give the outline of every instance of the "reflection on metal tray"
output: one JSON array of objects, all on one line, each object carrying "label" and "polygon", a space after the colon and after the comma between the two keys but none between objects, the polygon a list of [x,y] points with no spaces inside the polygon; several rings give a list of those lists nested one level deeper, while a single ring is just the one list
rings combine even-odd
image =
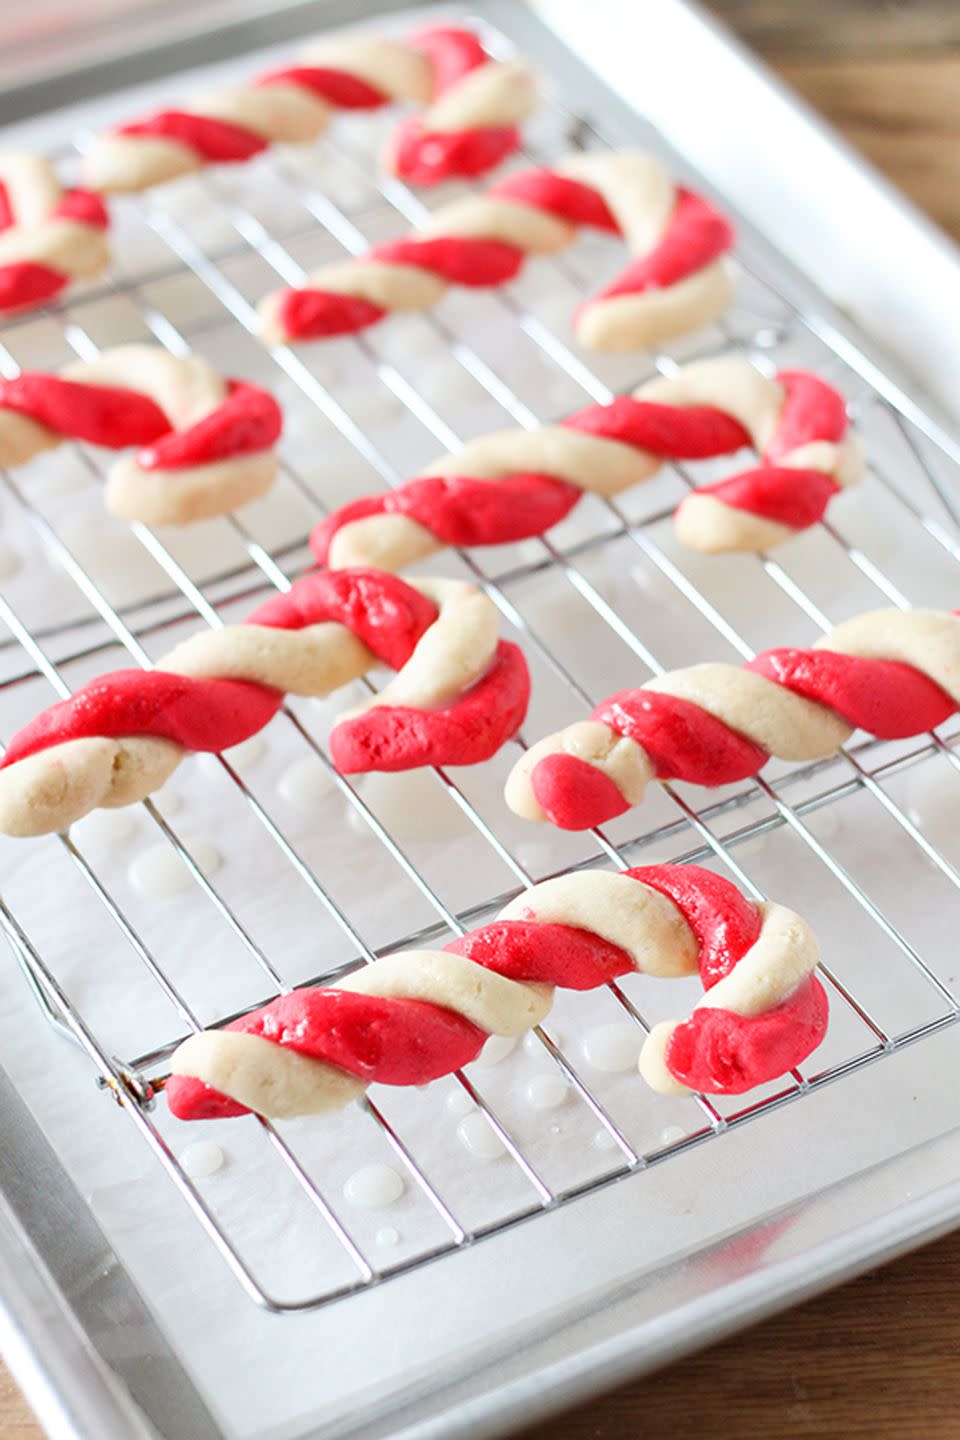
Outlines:
[{"label": "reflection on metal tray", "polygon": [[[858,741],[840,757],[713,793],[666,785],[646,808],[589,835],[531,833],[499,800],[513,748],[484,768],[387,782],[334,776],[306,815],[283,788],[290,765],[324,755],[327,709],[292,701],[247,764],[191,759],[175,783],[180,808],[140,807],[123,836],[84,821],[67,837],[3,845],[0,921],[29,985],[5,986],[0,1022],[3,1065],[58,1154],[33,1208],[3,1177],[0,1249],[10,1360],[64,1435],[130,1434],[131,1403],[167,1436],[475,1434],[505,1426],[687,1349],[957,1220],[957,1105],[937,1081],[960,1051],[952,935],[960,855],[952,836],[960,728],[901,744]],[[676,547],[668,517],[691,479],[680,466],[614,504],[588,498],[547,540],[442,558],[441,570],[477,579],[526,650],[535,678],[529,735],[578,716],[602,693],[666,667],[808,640],[847,614],[881,604],[956,605],[958,459],[937,386],[951,343],[932,272],[958,285],[952,251],[841,152],[830,149],[831,184],[798,194],[786,239],[812,275],[801,275],[746,223],[739,295],[723,325],[654,357],[588,355],[573,345],[567,317],[617,257],[602,241],[583,243],[493,295],[451,294],[441,309],[335,344],[266,353],[255,339],[253,301],[281,279],[416,223],[434,200],[373,172],[376,121],[337,123],[319,144],[118,201],[115,268],[48,313],[9,322],[0,335],[0,369],[51,367],[118,341],[151,337],[175,351],[189,346],[277,391],[289,416],[281,483],[244,515],[162,535],[112,521],[99,506],[99,457],[68,447],[0,485],[5,537],[26,561],[0,601],[0,733],[104,667],[149,661],[199,624],[222,624],[306,568],[306,532],[323,509],[403,477],[462,438],[504,424],[532,426],[697,356],[737,349],[764,365],[810,363],[847,393],[873,464],[863,485],[835,500],[828,522],[769,557],[707,559]],[[401,945],[450,938],[544,875],[587,864],[619,865],[693,859],[801,909],[821,932],[834,1021],[825,1046],[790,1080],[740,1099],[656,1099],[633,1076],[591,1070],[582,1045],[592,1026],[615,1024],[638,1038],[687,991],[633,977],[596,996],[561,996],[546,1026],[500,1063],[407,1094],[385,1090],[325,1123],[222,1123],[204,1130],[228,1163],[204,1177],[183,1150],[197,1139],[149,1102],[149,1085],[185,1033]],[[554,32],[507,0],[472,7],[506,52],[513,44],[541,60],[552,100],[530,129],[523,161],[549,161],[570,147],[645,143],[777,232],[781,207],[759,215],[750,186],[792,147],[795,177],[819,152],[823,137],[693,10],[664,0],[655,36],[625,2],[600,6],[609,22],[581,35],[583,7],[542,0]],[[836,222],[836,177],[885,213],[901,247],[896,272],[928,278],[896,376],[877,368],[901,307],[877,299],[886,252],[876,247],[852,290],[820,241]],[[230,32],[230,62],[107,98],[96,69],[86,79],[97,98],[15,123],[10,140],[47,145],[69,163],[92,129],[158,96],[244,73],[282,53],[256,24]],[[130,857],[154,846],[179,854],[190,883],[172,902],[146,898],[130,884]],[[405,1186],[399,1205],[379,1215],[352,1205],[343,1184],[362,1163],[390,1164]],[[736,105],[692,134],[659,75],[678,93],[694,75],[701,99],[737,92],[755,108],[749,133]],[[620,54],[645,54],[637,113],[563,45],[565,32],[617,86]],[[31,1174],[42,1144],[18,1105],[6,1153]],[[525,1099],[530,1081],[559,1069],[568,1089],[558,1111],[536,1111]],[[500,1157],[485,1164],[461,1142],[466,1118],[484,1124]],[[841,322],[810,276],[848,297],[872,336]],[[284,31],[343,18],[333,7],[302,5],[283,15]],[[76,1246],[51,1245],[46,1206],[76,1229]],[[137,57],[110,69],[116,85],[142,81]],[[45,1354],[37,1319],[57,1313],[56,1344]],[[180,58],[175,48],[150,55],[151,75]]]}]

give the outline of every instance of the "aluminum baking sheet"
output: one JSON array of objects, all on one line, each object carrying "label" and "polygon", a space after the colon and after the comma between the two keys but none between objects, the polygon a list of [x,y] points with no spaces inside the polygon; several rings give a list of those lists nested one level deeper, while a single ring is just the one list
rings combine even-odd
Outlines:
[{"label": "aluminum baking sheet", "polygon": [[[469,1067],[470,1095],[452,1079],[412,1093],[371,1093],[375,1108],[265,1130],[252,1121],[188,1128],[99,1094],[89,1057],[54,1033],[16,972],[0,993],[2,1062],[224,1435],[481,1434],[645,1367],[949,1223],[955,1216],[956,1090],[939,1082],[960,1048],[951,917],[957,913],[956,723],[934,740],[854,745],[851,758],[714,794],[678,786],[591,837],[530,828],[506,812],[499,793],[514,747],[482,769],[331,784],[306,813],[283,778],[321,745],[336,704],[295,703],[233,773],[209,758],[188,760],[172,783],[180,803],[165,822],[138,808],[125,836],[91,816],[70,837],[0,845],[6,928],[61,987],[103,1054],[157,1069],[193,1019],[206,1025],[274,993],[418,936],[439,944],[526,884],[569,866],[695,859],[804,911],[822,935],[834,1023],[800,1080],[715,1104],[653,1097],[633,1073],[605,1073],[590,1064],[590,1037],[607,1025],[629,1034],[691,1002],[696,986],[628,979],[620,995],[560,996],[544,1031],[562,1055],[569,1092],[557,1111],[534,1109],[529,1086],[558,1068],[550,1046],[535,1038],[495,1064]],[[0,365],[50,367],[108,344],[152,337],[273,387],[287,408],[284,475],[272,494],[237,517],[152,537],[104,515],[96,479],[103,458],[64,446],[0,488],[5,542],[22,563],[5,585],[0,734],[48,701],[57,676],[71,688],[99,670],[157,656],[216,613],[226,621],[310,563],[304,536],[322,510],[410,473],[464,436],[552,419],[692,357],[734,347],[766,364],[812,364],[847,393],[874,463],[863,485],[834,502],[828,522],[765,560],[699,557],[675,545],[668,513],[691,479],[671,469],[612,508],[588,497],[549,540],[435,559],[432,569],[481,579],[528,656],[536,684],[528,737],[583,714],[588,701],[664,667],[813,639],[831,621],[879,603],[955,606],[957,455],[942,392],[938,333],[878,373],[890,328],[863,337],[746,223],[739,294],[724,324],[653,357],[597,356],[576,348],[568,326],[574,303],[619,264],[617,246],[587,238],[558,260],[534,263],[502,296],[450,294],[434,316],[391,322],[362,339],[268,355],[250,333],[252,302],[280,279],[400,230],[453,191],[424,198],[374,176],[379,120],[339,122],[319,144],[119,201],[112,277],[76,290],[64,309],[4,327]],[[524,163],[603,143],[650,145],[682,176],[696,172],[663,138],[684,139],[647,62],[629,108],[518,6],[492,3],[465,11],[542,62],[551,100],[528,130]],[[684,4],[662,4],[657,73],[697,74],[704,97],[751,84],[757,168],[791,136],[798,174],[819,136]],[[69,158],[99,124],[289,55],[289,42],[17,124],[5,141],[42,144]],[[175,897],[144,896],[130,867],[185,842],[200,858],[200,873]],[[376,1162],[402,1176],[404,1195],[386,1211],[363,1210],[343,1193],[351,1174]],[[118,1325],[96,1341],[139,1397],[150,1347]],[[894,211],[916,276],[934,248],[956,284],[956,259],[908,210]],[[223,1147],[225,1167],[192,1183],[178,1163],[198,1140]],[[804,190],[795,210],[836,223],[836,192]],[[463,1143],[465,1120],[485,1138],[498,1126],[506,1153],[485,1160]],[[696,158],[749,212],[724,151]],[[588,54],[575,7],[541,7]],[[835,293],[868,322],[881,308],[848,289],[841,267]],[[179,1433],[161,1396],[145,1403],[161,1433]],[[639,16],[611,2],[603,12],[627,34]],[[891,201],[868,174],[852,171],[880,208]],[[765,115],[780,117],[772,151],[762,148]],[[595,56],[616,87],[629,88],[610,57]],[[886,278],[883,317],[901,308]],[[318,7],[301,7],[304,32],[315,27]],[[403,29],[408,12],[378,22]]]}]

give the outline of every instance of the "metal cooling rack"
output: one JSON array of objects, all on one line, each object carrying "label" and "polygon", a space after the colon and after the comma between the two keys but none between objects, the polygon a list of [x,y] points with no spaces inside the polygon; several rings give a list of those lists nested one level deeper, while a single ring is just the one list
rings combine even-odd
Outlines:
[{"label": "metal cooling rack", "polygon": [[[34,943],[12,906],[0,901],[0,924],[52,1024],[80,1045],[249,1297],[274,1312],[313,1310],[408,1273],[675,1156],[920,1043],[957,1021],[958,1001],[950,984],[818,832],[815,821],[825,808],[866,794],[881,807],[905,847],[918,851],[953,893],[960,874],[890,788],[899,775],[938,755],[958,770],[960,729],[950,724],[939,734],[897,746],[861,739],[847,746],[840,760],[777,771],[708,799],[679,785],[662,786],[668,806],[647,829],[643,810],[589,836],[569,866],[629,866],[654,857],[714,865],[757,899],[762,892],[739,857],[747,843],[791,831],[808,865],[841,887],[851,913],[859,912],[928,988],[929,1017],[898,1032],[826,957],[822,968],[837,1028],[848,1024],[857,1041],[820,1070],[817,1054],[781,1084],[731,1105],[696,1097],[696,1119],[672,1139],[641,1147],[551,1023],[536,1030],[536,1041],[609,1141],[612,1155],[599,1172],[570,1185],[550,1183],[513,1124],[472,1072],[455,1080],[498,1137],[526,1197],[476,1225],[462,1218],[378,1093],[357,1107],[438,1222],[443,1237],[391,1265],[373,1257],[283,1128],[261,1120],[256,1164],[286,1175],[318,1215],[353,1273],[287,1299],[272,1292],[205,1192],[174,1155],[170,1120],[152,1098],[171,1052],[189,1031],[241,1014],[228,1004],[201,1019],[81,843],[64,834],[55,842],[104,910],[117,934],[117,984],[133,969],[145,969],[178,1018],[161,1041],[138,1055],[116,1055],[58,977],[59,956]],[[295,255],[318,241],[352,255],[367,247],[370,220],[396,233],[423,218],[425,202],[399,181],[373,176],[346,127],[335,127],[320,146],[295,162],[276,151],[250,169],[257,187],[267,178],[297,218],[272,232],[247,198],[248,176],[207,172],[189,182],[203,213],[231,232],[228,242],[205,247],[163,191],[119,204],[163,248],[163,260],[146,272],[79,289],[41,321],[29,316],[3,329],[0,369],[15,374],[22,341],[42,329],[51,349],[91,357],[103,316],[119,301],[147,334],[175,353],[255,330],[255,312],[239,279],[246,263],[276,284],[297,282],[305,272]],[[149,667],[166,634],[190,620],[220,627],[224,610],[288,586],[309,564],[305,533],[271,546],[244,515],[224,521],[246,558],[196,579],[167,538],[134,524],[133,534],[170,583],[132,604],[112,603],[31,493],[30,479],[6,474],[2,482],[8,503],[25,516],[85,604],[69,624],[26,625],[11,600],[0,599],[5,696],[27,692],[33,710],[41,679],[58,698],[71,693],[75,669],[113,667],[118,646],[133,663]],[[596,703],[575,664],[555,650],[515,596],[528,586],[562,581],[590,611],[598,633],[611,630],[629,658],[622,684],[663,672],[655,629],[640,634],[597,579],[594,561],[631,555],[697,614],[722,647],[746,658],[754,653],[744,633],[683,569],[662,537],[677,496],[648,508],[639,492],[616,502],[583,501],[577,525],[513,549],[442,556],[429,568],[447,574],[457,565],[486,591],[538,670],[566,691],[571,716]],[[655,370],[670,375],[680,361],[734,349],[768,368],[795,351],[845,390],[860,425],[893,427],[904,444],[896,477],[872,454],[874,480],[898,512],[956,565],[960,554],[953,482],[960,453],[891,389],[819,312],[794,309],[765,265],[749,262],[740,300],[721,328],[653,358]],[[299,746],[321,757],[340,796],[428,905],[435,919],[371,947],[357,914],[338,901],[237,767],[220,756],[221,771],[247,807],[245,844],[275,848],[345,939],[351,957],[310,977],[328,981],[387,950],[461,933],[552,870],[537,871],[507,842],[462,779],[438,770],[435,778],[470,824],[476,851],[491,849],[512,878],[509,885],[452,908],[353,783],[332,770],[314,719],[291,703],[272,724],[293,728]],[[557,324],[527,304],[525,280],[483,298],[496,324],[582,395],[561,412],[634,386],[650,371],[643,360],[605,362],[575,349]],[[285,385],[290,429],[313,406],[368,466],[376,484],[395,485],[406,476],[341,403],[336,382],[324,379],[323,346],[299,352],[283,346],[262,357],[263,377]],[[506,423],[531,428],[544,421],[483,351],[455,299],[423,320]],[[172,847],[229,935],[263,974],[253,1008],[291,987],[283,972],[191,854],[177,825],[148,800],[143,807],[161,843]],[[462,437],[381,345],[404,321],[346,342],[439,450],[456,448]],[[844,520],[827,517],[818,540],[838,570],[848,565],[878,604],[911,605],[905,585],[846,534]],[[809,630],[825,630],[849,611],[828,612],[791,569],[788,549],[773,556],[735,558],[745,572],[759,566]],[[605,145],[604,127],[555,105],[546,138],[531,144],[517,163],[546,163],[571,147]],[[554,261],[531,262],[527,273],[538,286],[553,278],[570,301],[596,288],[599,262],[588,245]],[[181,279],[203,297],[207,318],[188,328],[156,301],[157,289]],[[318,519],[323,511],[324,473],[287,460],[283,480]],[[359,204],[337,204],[322,188],[331,163],[354,177]],[[608,987],[621,1016],[645,1033],[648,1020],[625,985]],[[667,467],[664,487],[692,487],[706,471]],[[77,462],[102,476],[104,457],[77,446]]]}]

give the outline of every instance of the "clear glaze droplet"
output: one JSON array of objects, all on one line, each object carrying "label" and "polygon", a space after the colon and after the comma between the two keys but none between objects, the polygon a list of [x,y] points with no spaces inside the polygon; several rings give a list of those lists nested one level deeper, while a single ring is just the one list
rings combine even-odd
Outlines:
[{"label": "clear glaze droplet", "polygon": [[265,754],[267,748],[265,740],[259,735],[253,735],[245,741],[224,751],[224,757],[238,773],[246,773],[255,767]]},{"label": "clear glaze droplet", "polygon": [[457,1088],[448,1095],[445,1102],[445,1107],[449,1114],[457,1118],[461,1118],[473,1112],[476,1108],[471,1098],[464,1090]]},{"label": "clear glaze droplet", "polygon": [[569,339],[571,332],[571,323],[575,302],[549,298],[536,302],[536,316],[546,328],[564,339]]},{"label": "clear glaze droplet", "polygon": [[206,1140],[189,1144],[180,1155],[180,1163],[185,1172],[192,1178],[205,1178],[217,1173],[225,1164],[226,1159],[225,1152],[218,1144]]},{"label": "clear glaze droplet", "polygon": [[387,1226],[378,1229],[376,1233],[375,1238],[377,1245],[382,1248],[394,1248],[399,1244],[400,1238],[400,1233],[396,1228]]},{"label": "clear glaze droplet", "polygon": [[19,552],[4,541],[0,539],[0,579],[9,579],[20,570],[22,563],[22,558]]},{"label": "clear glaze droplet", "polygon": [[838,526],[846,539],[861,548],[872,559],[878,563],[900,551],[903,541],[903,533],[899,518],[895,518],[887,506],[878,504],[876,495],[867,485],[854,485],[845,489],[831,501],[831,522]]},{"label": "clear glaze droplet", "polygon": [[393,326],[380,340],[381,349],[386,358],[401,367],[412,359],[438,355],[446,349],[442,336],[425,324],[419,323],[412,316],[405,320],[398,317]]},{"label": "clear glaze droplet", "polygon": [[385,386],[373,384],[367,390],[350,392],[343,397],[343,406],[357,424],[374,428],[395,423],[401,415],[401,403],[395,394]]},{"label": "clear glaze droplet", "polygon": [[278,790],[283,799],[294,808],[304,814],[312,815],[317,806],[334,789],[334,782],[322,759],[317,754],[309,754],[293,762],[281,775],[278,781]]},{"label": "clear glaze droplet", "polygon": [[495,1161],[505,1153],[505,1147],[485,1115],[480,1110],[462,1119],[457,1127],[457,1135],[464,1148],[477,1159],[489,1162]]},{"label": "clear glaze droplet", "polygon": [[[451,840],[469,831],[470,823],[436,775],[430,769],[405,772],[365,774],[356,781],[355,790],[392,836],[399,841],[440,841]],[[352,806],[348,812],[349,822],[361,835],[371,835],[370,827],[360,811]]]},{"label": "clear glaze droplet", "polygon": [[[251,770],[263,756],[266,750],[266,743],[259,735],[255,735],[242,742],[221,752],[223,757],[237,773],[244,774]],[[217,753],[206,753],[197,756],[197,763],[204,772],[212,776],[225,776],[224,771]]]},{"label": "clear glaze droplet", "polygon": [[518,1042],[517,1037],[507,1037],[491,1035],[485,1043],[479,1055],[474,1063],[485,1068],[490,1068],[500,1063],[514,1051]]},{"label": "clear glaze droplet", "polygon": [[[546,1052],[542,1042],[536,1032],[531,1030],[523,1038],[523,1048],[528,1055],[542,1059]],[[555,1029],[551,1025],[549,1031],[549,1037],[555,1046],[562,1051],[563,1043],[562,1032]]]},{"label": "clear glaze droplet", "polygon": [[435,405],[452,407],[469,405],[476,402],[478,392],[477,382],[459,365],[449,358],[444,363],[430,366],[424,379],[424,391]]},{"label": "clear glaze droplet", "polygon": [[166,819],[170,818],[182,808],[183,800],[181,793],[167,785],[151,797],[153,804],[162,817]]},{"label": "clear glaze droplet", "polygon": [[372,1164],[360,1168],[349,1177],[344,1186],[344,1196],[351,1204],[370,1209],[385,1208],[400,1198],[405,1188],[403,1179],[392,1167],[382,1164]]},{"label": "clear glaze droplet", "polygon": [[95,514],[78,514],[65,519],[60,528],[61,537],[76,559],[114,605],[132,605],[148,599],[163,583],[160,569],[145,552],[133,533],[99,512]]},{"label": "clear glaze droplet", "polygon": [[661,1133],[660,1139],[662,1144],[666,1146],[673,1145],[685,1139],[687,1132],[680,1126],[675,1124],[664,1127]]},{"label": "clear glaze droplet", "polygon": [[95,476],[82,462],[80,455],[65,449],[57,455],[46,454],[31,467],[36,473],[30,476],[30,493],[35,498],[54,499],[89,488],[95,483]]},{"label": "clear glaze droplet", "polygon": [[638,1027],[628,1022],[621,1022],[594,1027],[583,1038],[583,1053],[588,1063],[596,1070],[606,1073],[617,1073],[629,1071],[636,1067],[643,1038]]},{"label": "clear glaze droplet", "polygon": [[[153,898],[167,897],[187,889],[194,883],[192,874],[175,849],[165,841],[142,852],[131,862],[128,873],[131,884],[142,893]],[[222,864],[222,857],[215,846],[206,841],[184,839],[182,843],[203,873],[209,875],[216,872]]]},{"label": "clear glaze droplet", "polygon": [[811,813],[804,817],[805,823],[812,832],[822,843],[829,844],[836,840],[843,826],[843,822],[837,805],[831,805]]},{"label": "clear glaze droplet", "polygon": [[921,763],[909,777],[907,787],[907,815],[929,840],[955,865],[960,861],[960,828],[957,824],[957,811],[960,798],[960,778],[949,765],[938,761]]},{"label": "clear glaze droplet", "polygon": [[605,1129],[601,1129],[594,1133],[592,1144],[597,1151],[607,1152],[612,1151],[617,1148],[617,1143],[613,1135]]},{"label": "clear glaze droplet", "polygon": [[71,827],[71,836],[82,845],[90,845],[98,849],[107,850],[119,849],[132,837],[137,827],[135,815],[127,808],[95,810]]},{"label": "clear glaze droplet", "polygon": [[526,1098],[531,1107],[538,1111],[551,1111],[559,1108],[567,1102],[570,1087],[561,1074],[547,1073],[532,1078],[526,1088]]},{"label": "clear glaze droplet", "polygon": [[656,604],[679,609],[687,603],[681,592],[659,568],[651,562],[632,566],[629,572],[629,577],[634,586],[649,600]]}]

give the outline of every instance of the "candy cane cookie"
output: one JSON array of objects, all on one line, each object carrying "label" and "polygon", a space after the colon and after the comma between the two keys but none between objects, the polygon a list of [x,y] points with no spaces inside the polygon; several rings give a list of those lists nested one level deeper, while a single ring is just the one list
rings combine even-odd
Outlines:
[{"label": "candy cane cookie", "polygon": [[411,584],[378,571],[360,570],[308,574],[254,610],[244,623],[200,632],[176,647],[151,670],[119,670],[100,677],[42,712],[11,739],[0,766],[0,832],[24,837],[63,830],[93,809],[134,804],[162,786],[188,752],[220,752],[250,737],[269,723],[288,695],[321,697],[359,677],[380,661],[398,672],[377,695],[339,716],[329,739],[330,756],[340,773],[404,770],[429,765],[478,763],[491,757],[522,723],[529,699],[529,674],[520,648],[500,639],[493,602],[465,581],[419,579]]},{"label": "candy cane cookie", "polygon": [[613,282],[579,306],[573,321],[580,342],[601,350],[646,349],[703,327],[721,316],[732,296],[734,272],[727,256],[734,239],[729,222],[703,198],[674,184],[656,159],[642,152],[576,153],[553,168],[523,171],[498,182],[483,195],[471,196],[436,210],[427,224],[407,238],[378,245],[360,257],[324,267],[310,275],[302,286],[276,291],[260,304],[262,332],[267,343],[284,343],[357,333],[392,314],[426,310],[437,304],[451,285],[481,288],[500,286],[516,277],[529,256],[554,255],[572,246],[583,226],[620,235],[635,258]]},{"label": "candy cane cookie", "polygon": [[519,124],[539,103],[533,71],[522,62],[493,60],[474,31],[464,27],[432,25],[418,31],[403,41],[368,35],[332,35],[309,44],[295,65],[270,71],[245,84],[199,94],[181,108],[166,109],[119,126],[97,140],[86,157],[84,171],[88,184],[100,191],[138,191],[213,164],[245,162],[275,143],[303,143],[316,139],[339,110],[374,110],[396,102],[412,103],[421,109],[401,121],[388,145],[383,164],[395,174],[424,186],[447,179],[483,175],[520,146]]},{"label": "candy cane cookie", "polygon": [[55,298],[75,280],[94,277],[110,260],[107,240],[108,216],[100,197],[83,189],[63,190],[50,163],[41,156],[16,152],[0,152],[0,317],[29,310]]},{"label": "candy cane cookie", "polygon": [[829,1019],[826,995],[814,972],[819,956],[817,938],[802,917],[776,903],[752,904],[732,883],[696,866],[661,865],[613,873],[589,870],[537,884],[506,906],[494,921],[439,950],[403,951],[377,959],[331,986],[296,989],[220,1029],[197,1033],[176,1049],[165,1091],[171,1111],[182,1120],[220,1118],[252,1112],[278,1118],[335,1111],[361,1095],[370,1084],[421,1085],[472,1062],[490,1035],[515,1037],[544,1021],[557,987],[585,991],[632,972],[669,978],[700,973],[705,993],[689,1017],[656,1025],[643,1046],[638,1068],[652,1088],[661,1093],[705,1092],[735,1094],[776,1078],[801,1063],[822,1040]]},{"label": "candy cane cookie", "polygon": [[510,774],[505,791],[509,807],[524,818],[552,823],[563,829],[585,829],[602,823],[641,803],[650,779],[686,781],[711,787],[740,781],[757,773],[772,755],[787,761],[813,761],[833,755],[858,728],[879,739],[905,738],[932,730],[960,708],[960,617],[946,612],[920,609],[868,611],[841,624],[808,649],[782,648],[764,651],[741,667],[710,662],[668,673],[603,700],[587,719],[533,744]]},{"label": "candy cane cookie", "polygon": [[73,363],[57,374],[30,371],[0,382],[0,467],[14,467],[70,438],[116,450],[136,447],[134,453],[122,456],[110,469],[105,489],[106,508],[120,517],[153,525],[181,525],[229,512],[267,492],[277,473],[276,443],[283,421],[277,402],[263,389],[239,380],[224,380],[210,363],[199,356],[177,357],[153,345],[127,345],[104,350],[96,360]]},{"label": "candy cane cookie", "polygon": [[653,380],[629,396],[584,408],[557,424],[485,435],[433,463],[421,475],[390,491],[346,504],[321,522],[312,533],[311,546],[320,563],[335,566],[368,563],[396,571],[448,545],[465,547],[508,543],[543,534],[571,511],[586,490],[609,499],[650,478],[666,460],[693,460],[729,454],[753,445],[762,463],[692,493],[679,507],[675,521],[679,539],[702,552],[769,550],[821,518],[832,495],[859,478],[863,464],[859,442],[849,429],[843,397],[809,372],[785,371],[770,379],[743,358],[723,358],[686,365],[675,377]]}]

